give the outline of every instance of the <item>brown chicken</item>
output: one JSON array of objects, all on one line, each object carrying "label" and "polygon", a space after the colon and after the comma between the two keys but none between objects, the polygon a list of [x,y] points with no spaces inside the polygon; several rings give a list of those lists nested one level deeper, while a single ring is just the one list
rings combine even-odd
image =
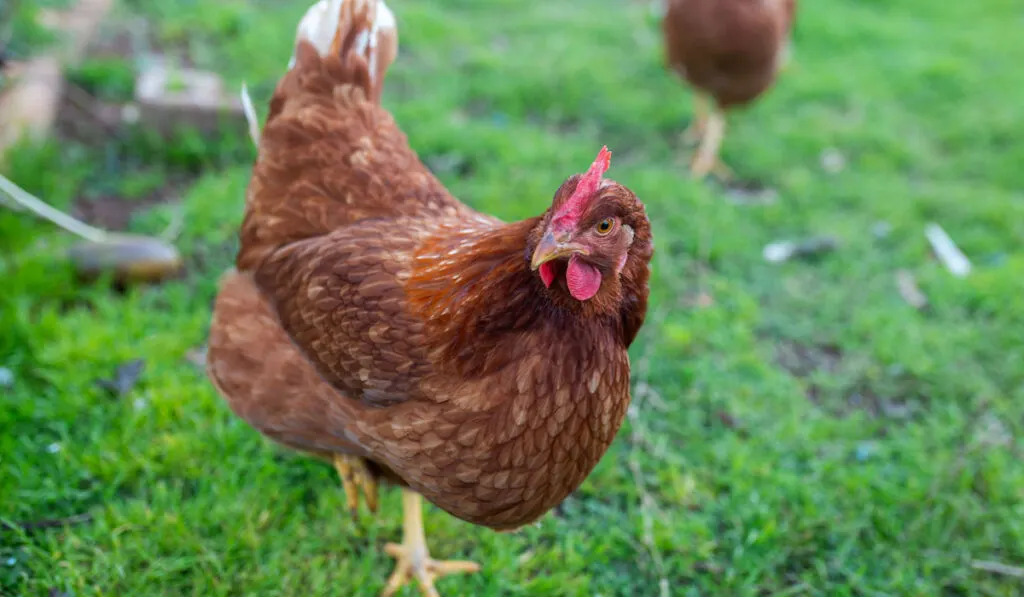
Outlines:
[{"label": "brown chicken", "polygon": [[686,142],[699,141],[699,146],[691,165],[691,175],[699,179],[712,172],[724,179],[732,178],[731,172],[718,158],[726,127],[725,112],[750,103],[772,86],[778,73],[787,61],[790,34],[796,9],[796,0],[665,0],[667,4],[663,22],[667,62],[670,68],[689,83],[695,90],[694,104],[695,120],[683,135]]},{"label": "brown chicken", "polygon": [[420,161],[380,101],[385,73],[398,52],[395,19],[382,1],[336,0],[315,4],[301,22],[293,62],[274,92],[247,196],[236,268],[224,275],[214,309],[208,356],[208,374],[233,411],[263,434],[283,444],[334,462],[354,513],[360,489],[369,509],[376,512],[378,480],[390,481],[403,487],[404,543],[385,547],[398,561],[384,594],[415,578],[425,593],[434,596],[433,579],[446,573],[477,570],[475,563],[430,560],[422,527],[420,495],[460,519],[498,530],[512,530],[538,519],[578,487],[609,448],[630,402],[628,350],[646,316],[652,237],[644,206],[626,187],[603,177],[611,157],[605,148],[585,173],[571,176],[556,190],[551,207],[540,216],[509,224],[477,212],[455,199]]}]

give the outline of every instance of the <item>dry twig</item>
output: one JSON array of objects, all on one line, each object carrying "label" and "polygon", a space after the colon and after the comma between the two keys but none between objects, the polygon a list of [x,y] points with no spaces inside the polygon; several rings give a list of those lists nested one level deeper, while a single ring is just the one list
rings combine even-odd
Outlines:
[{"label": "dry twig", "polygon": [[0,525],[12,530],[21,530],[25,531],[32,530],[54,528],[87,523],[93,520],[93,515],[87,512],[65,518],[53,519],[45,519],[36,521],[16,522],[10,523],[0,522]]},{"label": "dry twig", "polygon": [[49,221],[65,230],[74,234],[90,242],[101,243],[107,240],[109,234],[104,231],[86,224],[56,209],[25,191],[0,174],[0,191],[9,199],[18,205]]},{"label": "dry twig", "polygon": [[974,560],[971,564],[973,569],[989,572],[1001,575],[1024,579],[1024,568],[1020,567],[1012,566],[998,562],[978,560]]}]

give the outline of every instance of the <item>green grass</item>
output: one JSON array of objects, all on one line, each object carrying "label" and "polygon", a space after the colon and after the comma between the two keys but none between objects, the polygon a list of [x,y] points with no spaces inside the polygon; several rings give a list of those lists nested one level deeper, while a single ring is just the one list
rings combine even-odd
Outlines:
[{"label": "green grass", "polygon": [[[798,18],[793,66],[764,100],[731,119],[723,157],[743,176],[775,189],[779,199],[771,205],[736,205],[717,187],[687,180],[675,139],[690,117],[689,93],[662,66],[659,29],[641,2],[395,1],[402,44],[384,99],[422,156],[438,165],[451,191],[478,208],[511,220],[540,212],[564,177],[585,167],[604,142],[616,153],[611,173],[645,200],[657,234],[651,317],[634,349],[635,376],[653,390],[597,469],[560,512],[515,535],[494,535],[429,508],[426,529],[436,556],[474,558],[485,565],[482,574],[440,581],[443,595],[657,595],[663,577],[676,595],[1021,595],[1024,580],[974,569],[974,559],[1024,566],[1024,77],[1020,5],[1010,0],[946,3],[923,0],[805,2]],[[0,213],[0,364],[16,376],[0,403],[0,518],[13,522],[92,514],[92,522],[48,530],[0,531],[0,594],[49,595],[52,588],[87,595],[374,595],[392,567],[380,547],[401,534],[398,492],[386,491],[381,517],[352,523],[332,469],[273,447],[231,414],[186,354],[205,341],[216,278],[231,259],[252,157],[234,140],[204,148],[193,140],[114,167],[108,154],[57,144],[16,152],[7,175],[58,206],[106,188],[135,187],[168,167],[207,165],[179,203],[136,214],[131,229],[156,234],[180,209],[189,273],[183,280],[121,294],[75,283],[57,256],[69,239],[19,214]],[[236,82],[247,79],[261,108],[286,63],[302,3],[131,1],[129,8],[159,17],[157,36]],[[766,264],[760,250],[772,240],[834,234],[842,248],[813,262]],[[970,277],[956,279],[931,257],[922,228],[938,221],[975,262]],[[125,397],[112,398],[94,383],[135,357],[147,361],[140,383]],[[898,268],[913,271],[931,304],[918,313],[901,300],[894,277]],[[828,175],[819,162],[830,147],[846,156],[846,169]],[[878,221],[892,226],[884,239],[871,234]],[[711,306],[693,306],[700,291],[714,298]],[[637,478],[650,496],[644,509]]]}]

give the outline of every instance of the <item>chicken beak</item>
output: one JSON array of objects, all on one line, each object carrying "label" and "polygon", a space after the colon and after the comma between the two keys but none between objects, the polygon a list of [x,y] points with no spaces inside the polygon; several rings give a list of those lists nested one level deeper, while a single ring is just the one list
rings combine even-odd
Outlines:
[{"label": "chicken beak", "polygon": [[531,262],[531,269],[535,271],[542,265],[547,262],[574,254],[588,255],[589,251],[582,245],[575,243],[568,242],[567,238],[561,241],[557,240],[552,232],[548,231],[544,235],[534,251]]}]

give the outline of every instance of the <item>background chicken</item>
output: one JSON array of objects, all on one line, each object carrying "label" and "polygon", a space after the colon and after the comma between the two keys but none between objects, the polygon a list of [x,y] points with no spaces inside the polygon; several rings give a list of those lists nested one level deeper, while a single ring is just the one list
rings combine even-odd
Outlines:
[{"label": "background chicken", "polygon": [[771,86],[784,63],[797,0],[667,0],[663,23],[666,57],[669,67],[693,87],[695,119],[684,135],[684,140],[691,142],[699,139],[699,146],[690,167],[694,177],[701,178],[712,171],[724,179],[732,176],[718,156],[726,125],[725,112],[753,101]]},{"label": "background chicken", "polygon": [[292,66],[275,91],[247,196],[236,270],[224,276],[216,302],[208,358],[208,373],[233,410],[262,433],[284,444],[334,461],[353,510],[360,487],[371,510],[376,510],[376,481],[382,477],[404,486],[405,542],[386,548],[399,562],[385,592],[389,593],[414,576],[429,595],[435,575],[477,569],[470,563],[429,560],[422,527],[419,494],[461,519],[500,530],[515,529],[542,516],[580,485],[607,449],[622,422],[630,399],[627,349],[645,319],[652,243],[645,209],[630,190],[603,177],[611,156],[604,148],[586,173],[568,178],[556,192],[550,209],[540,216],[509,224],[472,210],[451,196],[419,160],[388,113],[379,104],[384,76],[398,49],[395,20],[383,2],[341,0],[317,3],[304,17]]}]

